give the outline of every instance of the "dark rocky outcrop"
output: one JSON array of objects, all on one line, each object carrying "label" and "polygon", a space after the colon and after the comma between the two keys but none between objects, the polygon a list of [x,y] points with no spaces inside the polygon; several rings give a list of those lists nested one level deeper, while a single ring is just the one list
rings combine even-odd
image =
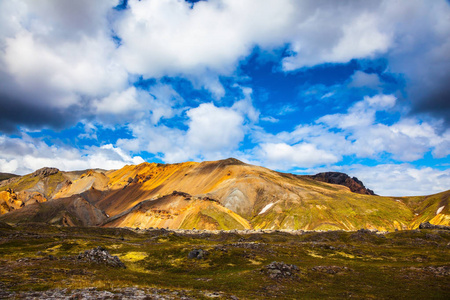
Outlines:
[{"label": "dark rocky outcrop", "polygon": [[181,196],[187,198],[191,198],[191,195],[187,193],[179,191],[174,190],[172,193],[172,195],[177,196]]},{"label": "dark rocky outcrop", "polygon": [[188,255],[188,258],[193,259],[204,259],[208,253],[205,250],[201,249],[195,249],[191,251],[190,251]]},{"label": "dark rocky outcrop", "polygon": [[85,251],[84,253],[80,253],[77,258],[80,260],[91,262],[99,264],[104,264],[111,267],[118,268],[126,268],[126,266],[120,260],[117,256],[112,256],[107,250],[100,246],[93,249]]},{"label": "dark rocky outcrop", "polygon": [[343,185],[348,187],[352,192],[361,194],[372,195],[376,194],[371,190],[366,188],[362,182],[355,177],[351,177],[344,173],[336,172],[322,172],[324,173],[319,173],[315,175],[309,176],[311,178],[318,181],[334,184]]},{"label": "dark rocky outcrop", "polygon": [[31,175],[32,177],[36,177],[39,176],[43,178],[55,174],[59,172],[59,169],[55,168],[51,168],[45,167],[40,169],[39,169],[32,173]]},{"label": "dark rocky outcrop", "polygon": [[266,273],[270,278],[275,279],[288,278],[295,275],[295,274],[299,272],[299,268],[295,265],[291,264],[287,264],[283,262],[278,262],[274,261],[261,269],[261,272]]},{"label": "dark rocky outcrop", "polygon": [[424,222],[419,225],[419,229],[433,229],[446,230],[450,230],[450,226],[439,225],[435,225],[428,222]]}]

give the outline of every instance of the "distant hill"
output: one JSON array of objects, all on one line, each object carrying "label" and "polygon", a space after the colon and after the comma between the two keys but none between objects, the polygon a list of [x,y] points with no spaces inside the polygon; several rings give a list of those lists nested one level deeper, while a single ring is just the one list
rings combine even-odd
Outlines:
[{"label": "distant hill", "polygon": [[7,173],[1,173],[0,171],[0,181],[6,180],[14,177],[18,177],[18,175]]},{"label": "distant hill", "polygon": [[117,170],[94,170],[63,172],[53,168],[44,168],[27,175],[0,182],[0,221],[10,223],[41,222],[66,226],[96,226],[115,227],[209,229],[257,229],[354,230],[362,228],[384,230],[417,228],[420,223],[428,221],[437,225],[450,225],[450,216],[448,202],[450,191],[429,196],[413,197],[382,197],[365,188],[362,182],[343,173],[323,173],[311,176],[302,176],[277,172],[261,167],[247,164],[231,158],[226,160],[172,164],[143,163],[138,165],[129,165]]}]

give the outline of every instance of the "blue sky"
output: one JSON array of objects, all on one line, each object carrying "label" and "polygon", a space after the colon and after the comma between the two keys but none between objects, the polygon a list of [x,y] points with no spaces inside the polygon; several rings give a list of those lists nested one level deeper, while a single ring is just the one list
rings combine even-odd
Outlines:
[{"label": "blue sky", "polygon": [[166,0],[94,1],[16,1],[0,1],[0,172],[24,174],[46,165],[68,170],[95,168],[111,169],[145,161],[168,163],[222,159],[230,157],[285,172],[311,174],[323,171],[341,171],[357,177],[378,194],[399,196],[437,193],[450,188],[450,8],[449,1],[367,1],[221,0],[199,1]]}]

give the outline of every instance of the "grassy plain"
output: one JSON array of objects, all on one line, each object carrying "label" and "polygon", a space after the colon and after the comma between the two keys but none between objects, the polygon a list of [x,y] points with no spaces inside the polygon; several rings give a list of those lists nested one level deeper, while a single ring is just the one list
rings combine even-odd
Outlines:
[{"label": "grassy plain", "polygon": [[[66,288],[70,290],[91,287],[107,290],[124,287],[155,288],[179,291],[192,298],[208,299],[208,293],[214,292],[226,300],[234,296],[240,299],[266,299],[272,297],[283,299],[345,298],[386,299],[450,299],[450,231],[440,230],[424,230],[402,231],[380,234],[365,231],[351,232],[339,231],[317,232],[251,232],[237,231],[221,232],[149,230],[134,231],[122,228],[66,227],[56,227],[39,224],[27,224],[10,227],[3,223],[0,227],[0,289],[19,292]],[[83,262],[76,259],[79,253],[101,245],[125,263],[127,269],[117,269],[100,264]],[[274,260],[298,266],[299,271],[282,278],[272,279],[263,269]],[[208,251],[205,259],[189,259],[187,254],[194,249],[202,249]]]}]

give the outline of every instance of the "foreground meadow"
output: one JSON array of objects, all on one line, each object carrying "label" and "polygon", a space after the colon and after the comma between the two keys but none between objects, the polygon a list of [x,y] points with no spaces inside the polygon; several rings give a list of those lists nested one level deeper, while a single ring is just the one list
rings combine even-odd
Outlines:
[{"label": "foreground meadow", "polygon": [[[323,232],[281,231],[264,232],[260,231],[170,231],[162,229],[138,230],[113,228],[76,227],[72,228],[30,224],[13,227],[3,224],[0,229],[0,298],[43,298],[51,294],[78,300],[91,294],[98,298],[175,299],[265,299],[276,296],[281,299],[316,298],[446,299],[450,298],[450,230],[419,230],[378,233],[362,230],[354,232],[334,231]],[[107,261],[86,259],[82,254],[98,247],[112,256],[117,256],[125,267],[116,266]]]}]

